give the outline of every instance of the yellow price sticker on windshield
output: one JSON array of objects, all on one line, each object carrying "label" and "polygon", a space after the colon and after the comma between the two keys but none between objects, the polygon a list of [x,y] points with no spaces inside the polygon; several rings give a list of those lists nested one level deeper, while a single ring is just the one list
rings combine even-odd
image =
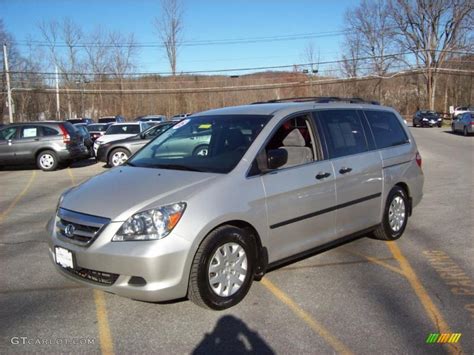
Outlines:
[{"label": "yellow price sticker on windshield", "polygon": [[212,124],[208,123],[210,124],[203,124],[199,125],[199,127],[197,128],[202,129],[208,129],[212,127]]}]

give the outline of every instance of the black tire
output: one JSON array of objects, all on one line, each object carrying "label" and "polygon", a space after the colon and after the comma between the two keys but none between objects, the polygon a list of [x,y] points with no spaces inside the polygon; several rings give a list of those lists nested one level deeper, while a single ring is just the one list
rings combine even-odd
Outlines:
[{"label": "black tire", "polygon": [[[256,253],[255,241],[243,229],[228,225],[224,225],[211,232],[204,240],[199,247],[195,255],[191,268],[188,290],[188,298],[197,305],[207,309],[222,310],[231,307],[237,304],[245,297],[251,286],[254,276]],[[228,243],[234,243],[242,247],[247,258],[247,271],[241,285],[235,293],[227,297],[223,297],[217,294],[211,286],[209,271],[212,259],[218,249]]]},{"label": "black tire", "polygon": [[108,156],[107,163],[109,167],[113,167],[121,165],[122,164],[116,164],[115,155],[120,154],[125,155],[127,158],[128,159],[131,155],[129,151],[123,148],[117,148],[110,152]]},{"label": "black tire", "polygon": [[417,126],[417,125],[413,119],[412,124],[412,125],[415,129]]},{"label": "black tire", "polygon": [[193,151],[192,155],[195,156],[205,156],[209,153],[206,152],[205,154],[200,154],[200,152],[207,151],[209,147],[207,144],[203,144],[196,147]]},{"label": "black tire", "polygon": [[436,125],[440,128],[442,127],[442,124],[440,124]]},{"label": "black tire", "polygon": [[452,133],[456,133],[454,126],[454,124],[452,124],[451,127]]},{"label": "black tire", "polygon": [[[373,232],[372,237],[379,240],[391,241],[399,239],[402,235],[406,227],[408,220],[408,214],[409,210],[408,199],[406,192],[400,187],[396,186],[390,192],[388,196],[386,205],[384,211],[383,219],[381,225]],[[391,227],[389,219],[390,219],[390,207],[392,203],[396,198],[400,198],[403,202],[404,208],[404,217],[401,224],[400,228],[396,230]]]},{"label": "black tire", "polygon": [[41,151],[37,156],[36,162],[38,168],[44,171],[53,171],[57,169],[59,161],[57,156],[55,152],[51,150]]}]

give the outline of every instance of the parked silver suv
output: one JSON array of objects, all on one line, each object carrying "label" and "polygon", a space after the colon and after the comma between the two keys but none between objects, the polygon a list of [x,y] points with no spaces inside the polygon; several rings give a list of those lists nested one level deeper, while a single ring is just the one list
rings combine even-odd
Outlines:
[{"label": "parked silver suv", "polygon": [[[380,240],[394,240],[402,236],[412,209],[422,198],[423,176],[420,157],[414,140],[399,114],[391,108],[350,99],[309,98],[218,109],[196,114],[182,121],[152,141],[121,166],[99,175],[61,195],[56,214],[49,224],[51,257],[61,274],[84,284],[138,300],[161,301],[187,297],[204,308],[223,309],[233,306],[244,298],[254,279],[260,279],[268,269],[302,256],[312,254],[349,237],[368,235]],[[205,153],[198,148],[204,140],[207,148]]]}]

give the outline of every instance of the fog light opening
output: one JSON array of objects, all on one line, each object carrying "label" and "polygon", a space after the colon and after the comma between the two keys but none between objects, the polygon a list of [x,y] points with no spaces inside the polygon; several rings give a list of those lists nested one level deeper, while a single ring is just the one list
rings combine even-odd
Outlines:
[{"label": "fog light opening", "polygon": [[147,283],[144,278],[136,276],[132,276],[129,281],[128,284],[134,286],[145,286]]}]

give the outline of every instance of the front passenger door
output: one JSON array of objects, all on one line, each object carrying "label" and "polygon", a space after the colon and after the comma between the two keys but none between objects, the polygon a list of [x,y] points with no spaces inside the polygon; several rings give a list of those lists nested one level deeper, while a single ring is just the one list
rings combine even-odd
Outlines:
[{"label": "front passenger door", "polygon": [[336,182],[336,233],[339,238],[376,225],[380,222],[383,180],[382,171],[382,162],[378,150],[371,150],[372,146],[368,140],[372,137],[367,137],[364,128],[363,118],[357,110],[334,110],[317,111],[318,122],[323,131],[327,149],[335,172]]}]

